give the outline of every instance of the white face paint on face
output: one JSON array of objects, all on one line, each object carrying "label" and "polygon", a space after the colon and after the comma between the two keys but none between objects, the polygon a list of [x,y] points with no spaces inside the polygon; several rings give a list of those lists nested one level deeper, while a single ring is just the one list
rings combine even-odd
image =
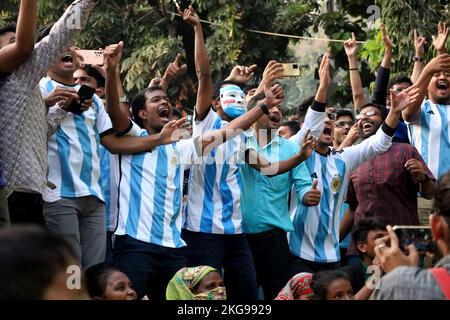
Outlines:
[{"label": "white face paint on face", "polygon": [[238,86],[233,85],[229,85],[220,89],[220,95],[221,105],[225,113],[231,118],[235,118],[245,113],[245,103],[246,99],[245,94]]}]

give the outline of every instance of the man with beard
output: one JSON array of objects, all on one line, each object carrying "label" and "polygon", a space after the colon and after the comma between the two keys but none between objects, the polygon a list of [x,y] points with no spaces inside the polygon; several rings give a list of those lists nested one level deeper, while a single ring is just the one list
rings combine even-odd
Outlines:
[{"label": "man with beard", "polygon": [[408,247],[409,255],[404,255],[399,247],[399,241],[392,227],[388,226],[388,236],[376,240],[375,252],[381,261],[381,266],[388,274],[381,279],[379,290],[375,290],[372,299],[379,300],[450,300],[450,259],[450,170],[439,179],[437,186],[436,195],[434,205],[429,220],[429,224],[435,245],[442,258],[438,262],[433,269],[421,269],[417,267],[419,259],[417,249],[412,245]]},{"label": "man with beard", "polygon": [[[417,210],[417,195],[419,191],[424,198],[430,199],[434,198],[435,180],[431,172],[423,161],[417,150],[409,144],[394,142],[390,149],[386,152],[377,156],[361,165],[351,174],[347,194],[347,202],[349,207],[341,223],[340,239],[344,238],[348,233],[353,225],[364,217],[375,216],[390,224],[407,225],[419,225]],[[362,107],[358,120],[358,125],[362,139],[368,139],[378,130],[384,118],[386,108],[370,103]],[[358,255],[356,248],[352,242],[348,251],[348,255]],[[413,87],[399,93],[415,91],[419,94],[420,90]],[[416,104],[418,100],[414,100],[412,106]],[[390,113],[392,108],[391,104]]]},{"label": "man with beard", "polygon": [[[387,151],[391,146],[392,140],[401,111],[416,100],[418,90],[411,90],[398,95],[392,94],[393,105],[384,122],[380,118],[378,124],[369,137],[360,144],[355,146],[347,147],[339,151],[332,150],[334,125],[330,118],[326,118],[323,132],[319,139],[319,143],[314,153],[305,162],[311,177],[319,179],[315,184],[322,195],[318,206],[309,207],[302,204],[299,205],[293,219],[295,231],[290,233],[290,247],[292,255],[293,274],[303,272],[313,273],[323,270],[340,268],[339,231],[340,211],[346,192],[350,174],[360,164]],[[363,109],[363,114],[370,111],[370,107]]]}]

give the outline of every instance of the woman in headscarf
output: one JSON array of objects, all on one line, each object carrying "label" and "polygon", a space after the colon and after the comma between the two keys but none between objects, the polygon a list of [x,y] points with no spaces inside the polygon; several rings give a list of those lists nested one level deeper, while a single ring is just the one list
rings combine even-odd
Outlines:
[{"label": "woman in headscarf", "polygon": [[216,269],[208,266],[199,266],[197,267],[183,268],[176,273],[169,283],[167,288],[166,295],[167,300],[226,300],[226,292],[221,275],[219,273]]},{"label": "woman in headscarf", "polygon": [[275,299],[276,300],[309,300],[313,297],[313,292],[310,287],[310,283],[313,275],[309,273],[298,273],[290,279],[284,288],[283,288]]}]

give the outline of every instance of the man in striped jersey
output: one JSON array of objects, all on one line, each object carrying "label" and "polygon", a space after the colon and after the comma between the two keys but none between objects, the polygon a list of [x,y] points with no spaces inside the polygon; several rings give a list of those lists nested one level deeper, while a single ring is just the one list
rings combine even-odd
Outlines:
[{"label": "man in striped jersey", "polygon": [[61,115],[59,122],[55,122],[48,140],[48,161],[49,165],[47,177],[49,182],[43,195],[44,201],[44,216],[49,229],[64,236],[73,247],[84,269],[104,261],[106,245],[105,210],[104,198],[100,182],[99,147],[100,143],[113,153],[124,152],[141,152],[151,147],[149,138],[123,137],[119,138],[114,135],[109,117],[106,113],[101,99],[96,95],[82,104],[82,115],[68,112],[72,101],[81,101],[77,93],[80,86],[76,84],[73,76],[77,66],[76,52],[70,50],[57,59],[49,71],[48,76],[40,81],[40,88],[45,101],[50,105],[50,101],[57,101],[53,108],[58,108]]},{"label": "man in striped jersey", "polygon": [[[290,248],[293,255],[292,263],[293,273],[306,272],[312,273],[324,270],[339,268],[340,255],[339,248],[339,230],[340,212],[347,188],[350,174],[355,168],[364,162],[384,152],[390,148],[401,111],[416,101],[418,94],[418,89],[405,91],[398,95],[391,93],[392,105],[388,115],[381,128],[373,128],[373,130],[378,129],[375,134],[358,145],[344,148],[338,151],[332,150],[333,140],[333,123],[328,117],[325,123],[325,127],[319,141],[319,145],[313,155],[305,161],[310,175],[318,179],[317,187],[321,192],[322,196],[319,205],[315,207],[307,207],[300,203],[293,220],[295,231],[290,233]],[[360,120],[359,125],[368,120],[366,114],[374,107],[367,107],[362,110],[363,116]]]},{"label": "man in striped jersey", "polygon": [[[108,72],[106,89],[107,93],[107,103],[115,131],[123,134],[148,137],[154,140],[159,146],[149,151],[132,155],[121,155],[120,160],[119,201],[119,223],[116,231],[115,250],[116,261],[133,282],[139,297],[147,294],[151,299],[160,300],[164,299],[167,284],[176,272],[187,264],[185,243],[181,236],[182,213],[183,172],[201,157],[228,139],[232,139],[242,129],[248,129],[252,123],[268,111],[268,107],[263,103],[243,116],[236,119],[223,127],[192,139],[180,140],[180,128],[187,120],[171,121],[171,106],[166,93],[159,87],[151,87],[137,95],[132,104],[134,123],[130,121],[126,113],[118,107],[118,96],[116,86],[112,85],[115,76],[114,72]],[[113,52],[107,62],[109,70],[114,68],[115,55]],[[191,16],[193,11],[184,14]],[[266,103],[270,105],[270,99]],[[206,147],[209,151],[205,152]]]}]

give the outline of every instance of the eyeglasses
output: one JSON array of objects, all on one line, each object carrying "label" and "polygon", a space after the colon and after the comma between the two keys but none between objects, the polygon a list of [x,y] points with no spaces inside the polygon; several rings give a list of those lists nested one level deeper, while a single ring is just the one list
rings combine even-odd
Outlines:
[{"label": "eyeglasses", "polygon": [[331,121],[335,121],[336,119],[336,113],[326,113],[326,115]]},{"label": "eyeglasses", "polygon": [[377,115],[379,115],[379,113],[375,111],[371,110],[373,111],[369,111],[365,113],[361,113],[358,115],[356,117],[357,120],[363,119],[363,118],[372,116]]},{"label": "eyeglasses", "polygon": [[337,128],[341,128],[345,126],[345,125],[349,125],[347,126],[352,127],[354,125],[354,121],[337,121],[339,122],[335,122],[334,126]]}]

